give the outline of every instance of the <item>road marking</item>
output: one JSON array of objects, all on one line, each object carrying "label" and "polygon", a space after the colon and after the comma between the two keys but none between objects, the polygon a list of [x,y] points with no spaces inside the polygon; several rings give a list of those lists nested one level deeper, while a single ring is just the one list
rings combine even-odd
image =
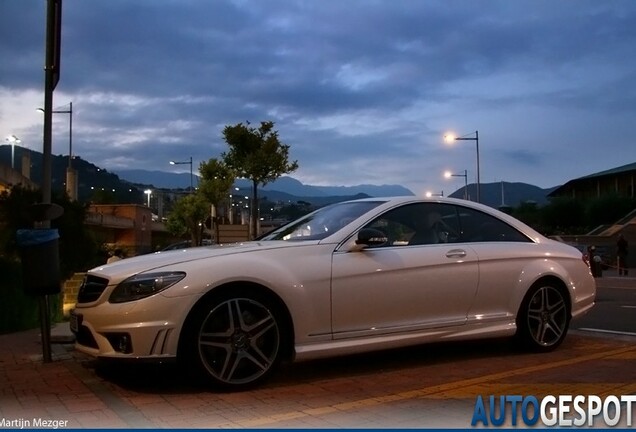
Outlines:
[{"label": "road marking", "polygon": [[636,306],[632,305],[621,305],[622,308],[625,308],[636,309]]},{"label": "road marking", "polygon": [[[314,407],[296,411],[276,414],[269,416],[236,421],[243,427],[251,428],[274,424],[280,421],[341,412],[380,405],[387,403],[419,398],[435,399],[446,393],[480,385],[487,385],[492,381],[496,381],[517,376],[529,374],[549,369],[562,367],[599,359],[617,358],[623,355],[636,353],[636,347],[632,346],[616,349],[553,362],[495,373],[479,377],[466,379],[422,388],[389,395],[344,402],[322,407]],[[615,384],[614,389],[620,384]],[[612,391],[608,387],[607,391]]]},{"label": "road marking", "polygon": [[578,328],[577,330],[583,331],[594,332],[612,334],[630,336],[636,336],[636,332],[630,332],[616,331],[603,329],[587,328]]}]

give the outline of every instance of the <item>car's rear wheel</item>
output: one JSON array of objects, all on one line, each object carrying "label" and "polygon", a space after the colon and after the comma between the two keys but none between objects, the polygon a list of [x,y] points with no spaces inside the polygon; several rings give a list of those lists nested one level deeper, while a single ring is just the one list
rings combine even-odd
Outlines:
[{"label": "car's rear wheel", "polygon": [[188,333],[187,356],[199,366],[199,371],[204,373],[216,386],[231,390],[240,390],[256,385],[270,375],[277,365],[281,357],[283,340],[281,322],[275,306],[266,297],[257,293],[237,293],[233,295],[225,295],[211,298],[195,311],[189,326]]},{"label": "car's rear wheel", "polygon": [[563,290],[549,283],[539,283],[532,287],[525,297],[517,318],[518,331],[517,336],[524,347],[534,351],[551,351],[560,345],[566,336],[569,325],[570,318],[568,297]]}]

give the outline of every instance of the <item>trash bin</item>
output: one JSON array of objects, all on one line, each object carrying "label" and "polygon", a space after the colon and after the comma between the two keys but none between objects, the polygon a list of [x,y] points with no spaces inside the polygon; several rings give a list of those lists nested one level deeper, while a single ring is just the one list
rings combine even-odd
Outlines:
[{"label": "trash bin", "polygon": [[59,258],[59,235],[57,229],[21,229],[16,232],[18,246],[22,263],[23,287],[26,293],[32,295],[42,295],[57,294],[61,291],[60,286],[61,280]]}]

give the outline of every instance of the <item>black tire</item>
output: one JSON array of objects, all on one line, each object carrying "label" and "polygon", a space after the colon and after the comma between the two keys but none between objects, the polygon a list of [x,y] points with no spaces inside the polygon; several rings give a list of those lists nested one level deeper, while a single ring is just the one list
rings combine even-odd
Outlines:
[{"label": "black tire", "polygon": [[539,282],[530,288],[523,301],[517,319],[517,338],[523,347],[535,352],[547,352],[555,349],[563,342],[568,330],[570,319],[570,309],[568,295],[560,288],[549,282]]},{"label": "black tire", "polygon": [[214,387],[233,391],[244,390],[260,383],[270,376],[280,362],[284,342],[281,316],[274,303],[266,296],[251,290],[238,290],[208,298],[194,310],[182,332],[183,343],[182,362],[187,367],[195,366],[197,374],[209,380]]}]

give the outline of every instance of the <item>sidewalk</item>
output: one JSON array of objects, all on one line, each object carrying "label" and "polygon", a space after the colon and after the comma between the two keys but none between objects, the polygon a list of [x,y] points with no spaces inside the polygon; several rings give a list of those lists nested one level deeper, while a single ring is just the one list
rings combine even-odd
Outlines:
[{"label": "sidewalk", "polygon": [[[539,396],[549,394],[617,395],[636,394],[636,338],[622,338],[572,331],[558,350],[540,355],[516,352],[495,342],[481,341],[473,343],[426,346],[371,355],[298,364],[286,367],[266,386],[240,393],[216,392],[195,383],[186,383],[175,370],[127,367],[110,371],[96,368],[96,360],[74,351],[67,322],[52,327],[52,362],[43,363],[40,330],[36,329],[0,335],[0,422],[15,422],[11,428],[34,427],[33,421],[56,421],[59,428],[330,428],[468,428],[476,396],[481,395],[523,394]],[[636,277],[619,277],[609,272],[598,280],[599,286],[622,286],[636,288]]]},{"label": "sidewalk", "polygon": [[636,289],[636,269],[630,269],[628,276],[619,276],[616,269],[609,269],[603,271],[601,277],[596,278],[597,287],[602,288],[608,287],[617,288],[632,288]]}]

